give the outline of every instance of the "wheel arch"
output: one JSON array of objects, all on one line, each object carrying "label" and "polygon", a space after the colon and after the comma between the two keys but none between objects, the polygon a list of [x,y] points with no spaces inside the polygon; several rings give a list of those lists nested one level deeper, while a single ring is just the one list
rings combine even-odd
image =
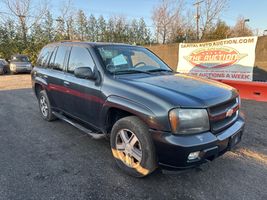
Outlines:
[{"label": "wheel arch", "polygon": [[42,90],[45,90],[46,89],[48,84],[47,84],[46,80],[43,79],[39,77],[35,77],[33,87],[34,92],[36,96],[37,97],[38,97],[38,93]]},{"label": "wheel arch", "polygon": [[40,92],[40,91],[44,90],[44,89],[43,85],[39,83],[35,83],[34,88],[34,92],[36,97],[38,97],[38,95]]},{"label": "wheel arch", "polygon": [[150,109],[143,105],[122,97],[115,96],[112,96],[108,97],[103,106],[100,117],[100,122],[102,123],[101,127],[104,127],[104,132],[109,134],[111,130],[116,121],[124,117],[131,116],[135,116],[139,118],[141,120],[150,128],[156,128],[157,124],[155,121],[155,115]]}]

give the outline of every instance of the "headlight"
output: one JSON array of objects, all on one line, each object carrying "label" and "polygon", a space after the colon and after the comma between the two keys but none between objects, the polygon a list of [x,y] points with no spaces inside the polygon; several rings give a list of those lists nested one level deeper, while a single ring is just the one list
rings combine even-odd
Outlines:
[{"label": "headlight", "polygon": [[14,64],[10,64],[10,68],[13,69],[17,68],[16,67],[16,65]]},{"label": "headlight", "polygon": [[169,112],[169,118],[172,130],[173,133],[178,134],[188,134],[199,133],[210,130],[209,119],[208,114],[206,109],[174,109]]}]

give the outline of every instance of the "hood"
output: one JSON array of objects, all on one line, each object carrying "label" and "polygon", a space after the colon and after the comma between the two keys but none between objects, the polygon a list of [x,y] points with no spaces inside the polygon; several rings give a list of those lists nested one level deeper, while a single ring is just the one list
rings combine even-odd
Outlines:
[{"label": "hood", "polygon": [[121,80],[126,81],[130,84],[143,90],[153,95],[161,100],[165,100],[173,106],[186,107],[209,107],[226,101],[238,95],[235,89],[229,86],[213,80],[205,79],[199,77],[186,75],[182,74],[158,75],[145,75],[131,75],[125,76],[120,78]]}]

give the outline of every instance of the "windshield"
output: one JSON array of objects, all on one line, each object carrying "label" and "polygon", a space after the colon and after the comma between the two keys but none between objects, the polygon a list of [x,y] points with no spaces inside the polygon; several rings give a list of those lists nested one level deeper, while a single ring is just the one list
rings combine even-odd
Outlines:
[{"label": "windshield", "polygon": [[12,57],[11,61],[16,62],[29,62],[29,60],[27,56],[12,56]]},{"label": "windshield", "polygon": [[6,63],[6,61],[2,60],[1,58],[0,61],[0,65],[5,65]]},{"label": "windshield", "polygon": [[106,69],[113,74],[118,73],[145,73],[159,71],[167,71],[171,72],[172,70],[163,62],[156,56],[145,48],[129,46],[109,45],[103,46],[96,47],[102,59]]}]

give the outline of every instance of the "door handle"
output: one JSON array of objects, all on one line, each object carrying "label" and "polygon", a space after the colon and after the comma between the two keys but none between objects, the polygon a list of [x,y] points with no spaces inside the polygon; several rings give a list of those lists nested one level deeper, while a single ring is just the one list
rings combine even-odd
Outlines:
[{"label": "door handle", "polygon": [[68,86],[67,87],[71,84],[67,81],[62,82],[64,83],[64,86]]}]

